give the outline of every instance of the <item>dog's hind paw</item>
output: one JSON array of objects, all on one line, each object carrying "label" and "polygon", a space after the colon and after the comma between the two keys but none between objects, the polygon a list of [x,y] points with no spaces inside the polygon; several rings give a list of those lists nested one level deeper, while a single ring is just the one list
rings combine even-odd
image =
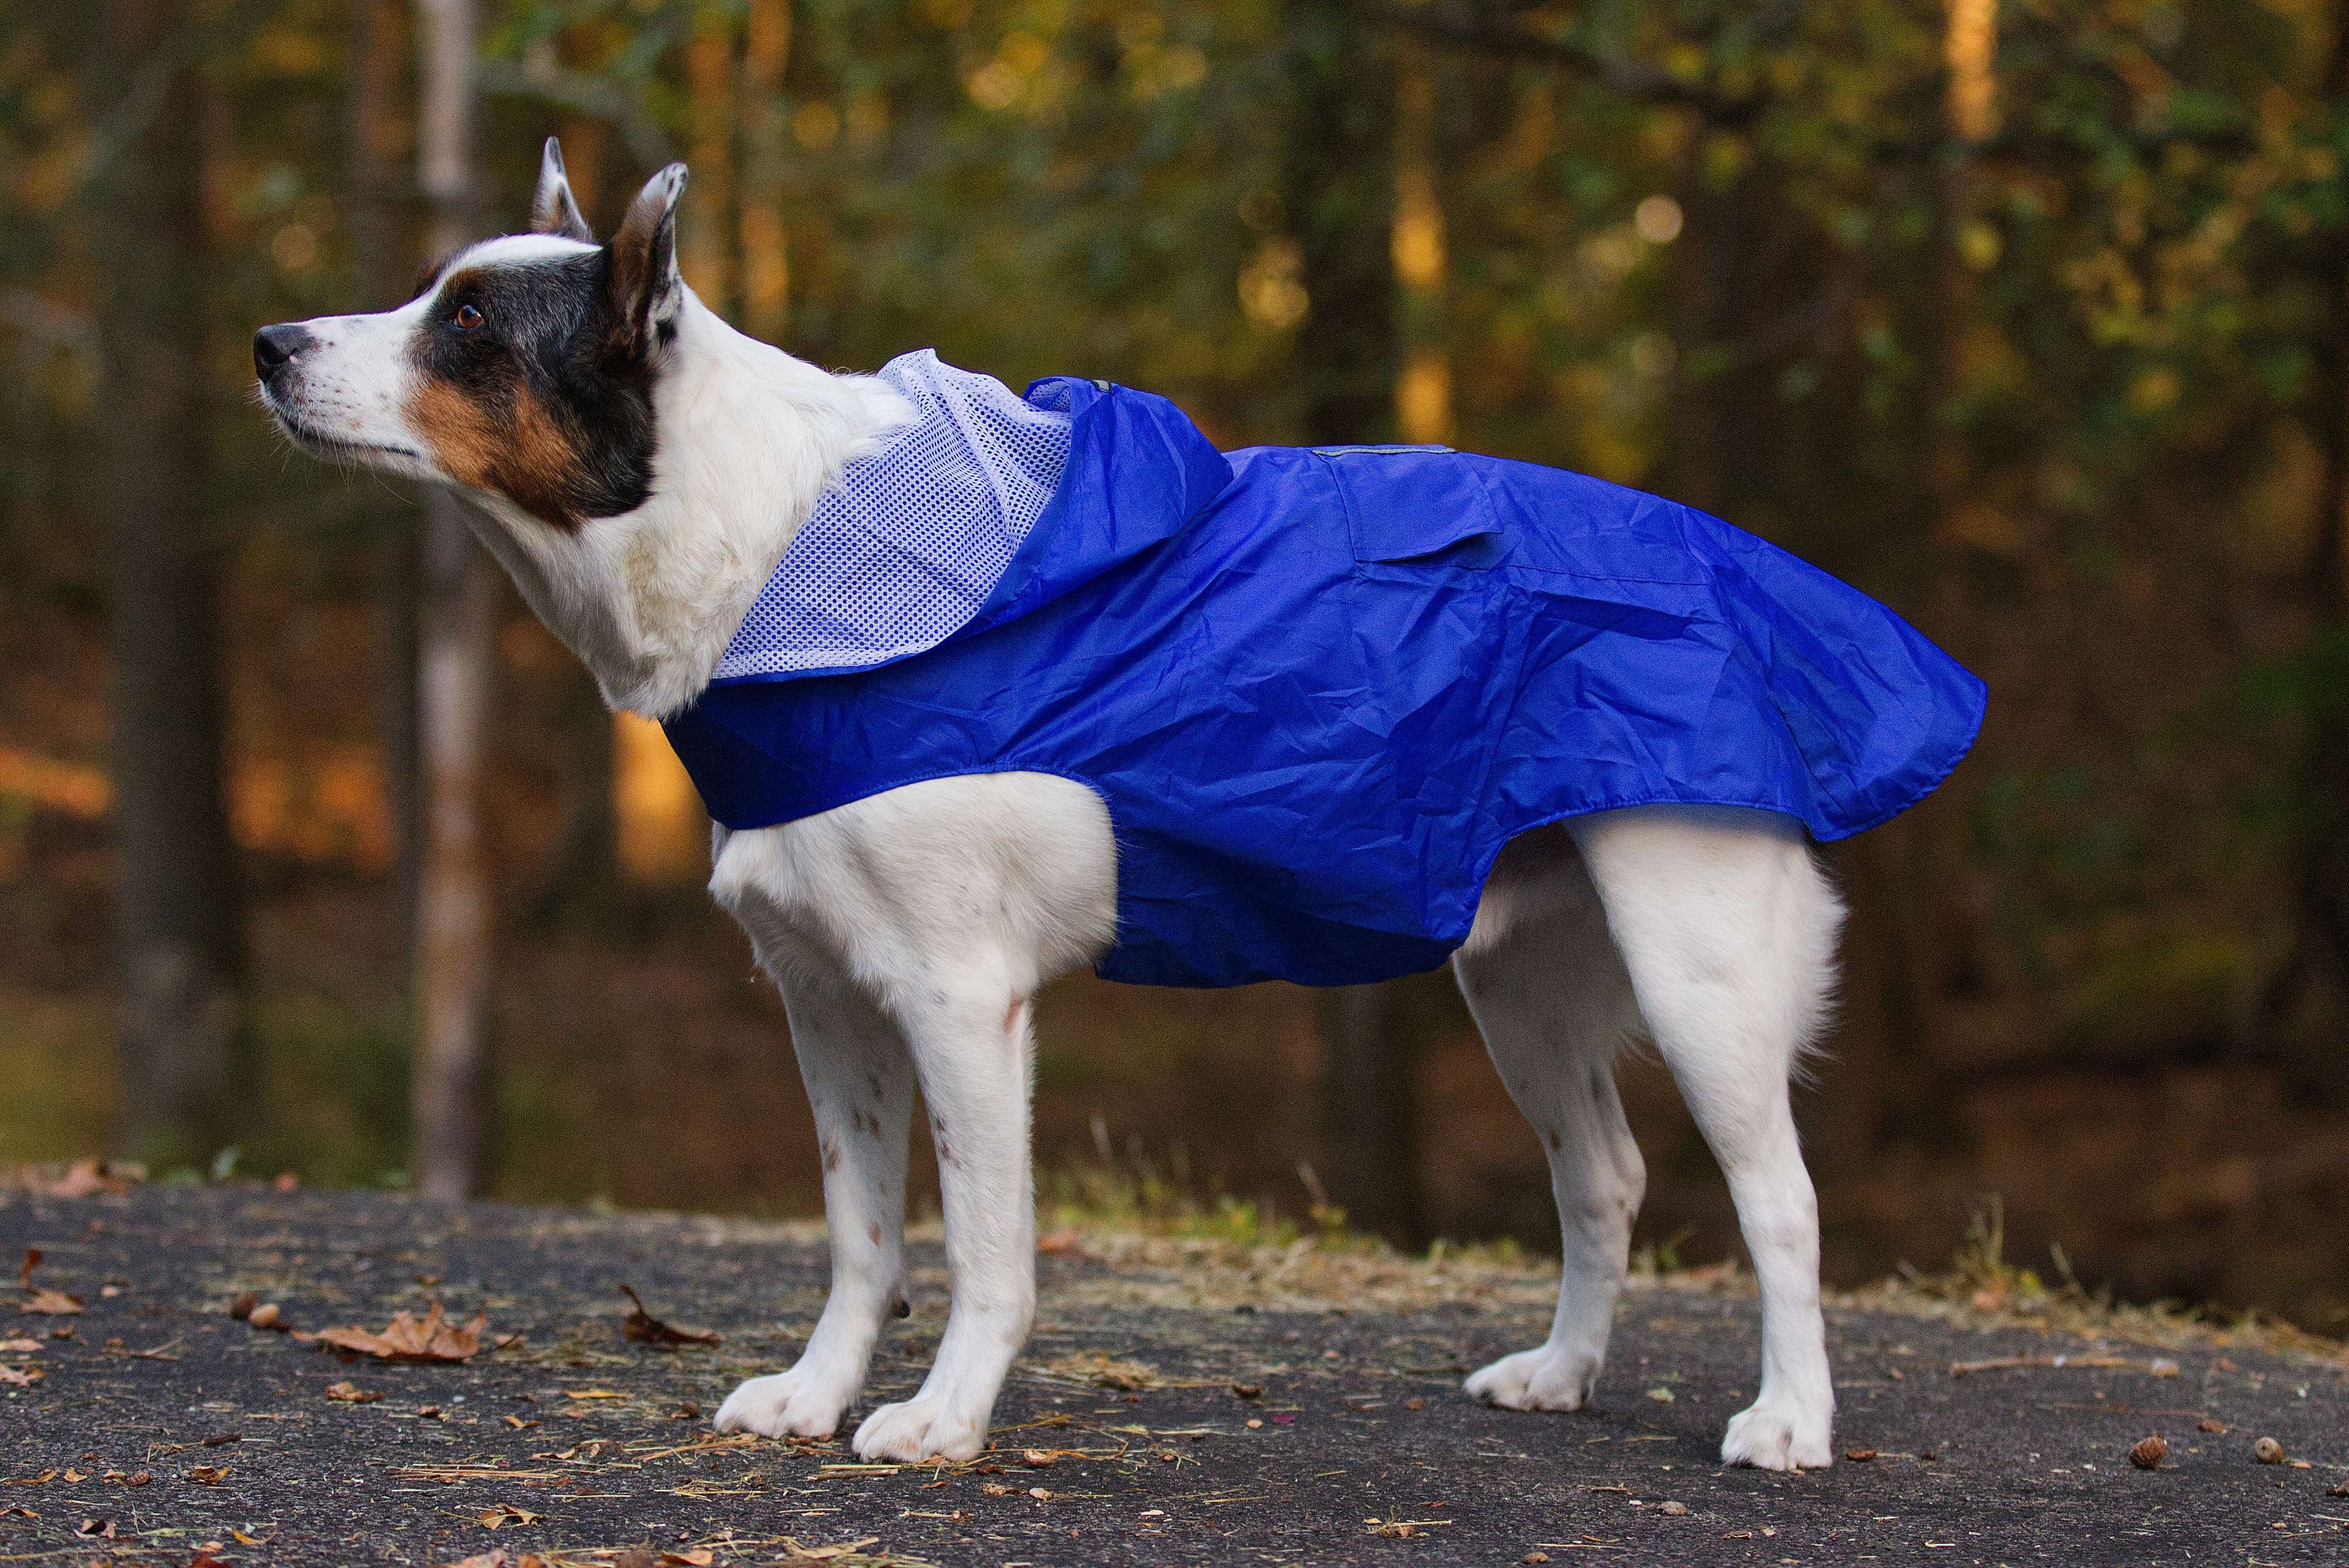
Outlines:
[{"label": "dog's hind paw", "polygon": [[1781,1398],[1775,1401],[1762,1400],[1730,1419],[1722,1449],[1723,1463],[1781,1471],[1826,1468],[1833,1464],[1830,1408],[1807,1409],[1798,1401]]},{"label": "dog's hind paw", "polygon": [[975,1418],[952,1408],[946,1399],[918,1398],[909,1401],[884,1406],[870,1414],[856,1432],[853,1445],[858,1457],[868,1461],[910,1463],[933,1459],[966,1460],[978,1456],[988,1436],[984,1412]]},{"label": "dog's hind paw", "polygon": [[750,1379],[737,1387],[722,1403],[712,1422],[717,1432],[746,1431],[771,1438],[795,1436],[820,1438],[832,1436],[854,1393],[854,1387],[843,1391],[834,1380],[820,1377],[797,1367],[783,1373]]},{"label": "dog's hind paw", "polygon": [[1547,1344],[1534,1349],[1507,1356],[1475,1372],[1465,1380],[1465,1391],[1473,1398],[1501,1408],[1523,1410],[1577,1410],[1588,1403],[1601,1366],[1601,1357],[1589,1352]]}]

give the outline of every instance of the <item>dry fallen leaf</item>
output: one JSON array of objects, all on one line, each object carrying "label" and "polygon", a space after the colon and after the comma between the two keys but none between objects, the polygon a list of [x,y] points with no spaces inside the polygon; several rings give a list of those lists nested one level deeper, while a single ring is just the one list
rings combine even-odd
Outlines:
[{"label": "dry fallen leaf", "polygon": [[347,1380],[337,1380],[324,1390],[325,1397],[331,1400],[357,1404],[374,1403],[384,1398],[380,1392],[362,1388]]},{"label": "dry fallen leaf", "polygon": [[1022,1463],[1030,1469],[1047,1469],[1056,1463],[1059,1456],[1056,1452],[1039,1449],[1028,1449],[1022,1452]]},{"label": "dry fallen leaf", "polygon": [[73,1163],[63,1176],[47,1186],[46,1194],[52,1199],[77,1199],[100,1192],[118,1192],[129,1190],[130,1181],[105,1162],[96,1159],[83,1159]]},{"label": "dry fallen leaf", "polygon": [[669,1551],[661,1553],[660,1562],[664,1564],[682,1565],[682,1568],[709,1568],[715,1560],[715,1553],[709,1549],[692,1549],[685,1551]]},{"label": "dry fallen leaf", "polygon": [[827,1545],[812,1547],[806,1546],[789,1537],[784,1537],[782,1542],[788,1562],[822,1562],[858,1553],[865,1548],[878,1543],[880,1537],[870,1537]]},{"label": "dry fallen leaf", "polygon": [[440,1303],[431,1303],[427,1316],[420,1322],[406,1310],[395,1314],[389,1325],[380,1333],[356,1326],[326,1328],[309,1337],[316,1343],[341,1351],[390,1360],[440,1362],[464,1362],[480,1352],[486,1315],[478,1315],[462,1327],[448,1324]]},{"label": "dry fallen leaf", "polygon": [[1861,1448],[1855,1447],[1847,1449],[1845,1458],[1848,1460],[1857,1463],[1862,1463],[1874,1460],[1878,1456],[1878,1450],[1871,1448]]},{"label": "dry fallen leaf", "polygon": [[509,1504],[500,1504],[477,1515],[477,1522],[486,1529],[494,1530],[509,1524],[525,1525],[538,1523],[543,1515]]},{"label": "dry fallen leaf", "polygon": [[35,1338],[20,1336],[0,1339],[0,1354],[28,1354],[36,1353],[43,1348],[41,1342]]},{"label": "dry fallen leaf", "polygon": [[286,1326],[283,1324],[281,1308],[274,1303],[261,1303],[251,1309],[244,1318],[250,1326],[258,1329],[284,1329]]},{"label": "dry fallen leaf", "polygon": [[32,1274],[45,1255],[40,1248],[27,1248],[20,1273],[19,1286],[27,1298],[18,1305],[21,1313],[59,1315],[75,1315],[83,1312],[82,1304],[78,1298],[32,1284]]},{"label": "dry fallen leaf", "polygon": [[668,1346],[689,1345],[714,1345],[720,1342],[716,1331],[677,1327],[651,1315],[633,1288],[624,1283],[618,1287],[633,1304],[633,1308],[623,1320],[623,1336],[633,1342]]},{"label": "dry fallen leaf", "polygon": [[114,1522],[104,1518],[87,1518],[77,1527],[76,1534],[86,1538],[112,1540],[117,1536]]},{"label": "dry fallen leaf", "polygon": [[2205,1418],[2198,1422],[2198,1430],[2203,1433],[2213,1434],[2222,1434],[2229,1430],[2228,1423],[2215,1418]]},{"label": "dry fallen leaf", "polygon": [[195,1466],[183,1472],[186,1480],[198,1485],[212,1486],[220,1484],[231,1473],[230,1467]]},{"label": "dry fallen leaf", "polygon": [[0,1387],[30,1387],[46,1377],[47,1374],[44,1369],[31,1367],[20,1368],[0,1366]]}]

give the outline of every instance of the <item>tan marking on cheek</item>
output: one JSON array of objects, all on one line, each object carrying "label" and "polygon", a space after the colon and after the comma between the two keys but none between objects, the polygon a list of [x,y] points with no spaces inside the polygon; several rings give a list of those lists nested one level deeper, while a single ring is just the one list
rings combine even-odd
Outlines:
[{"label": "tan marking on cheek", "polygon": [[450,478],[472,489],[492,489],[490,478],[494,460],[497,436],[488,414],[458,389],[444,382],[427,380],[411,398],[408,412],[410,424],[423,438],[436,465]]},{"label": "tan marking on cheek", "polygon": [[509,410],[492,410],[448,382],[428,380],[411,400],[409,415],[442,471],[467,487],[502,493],[535,517],[566,531],[578,526],[567,502],[569,485],[579,460],[573,445],[536,397],[524,388],[514,393]]}]

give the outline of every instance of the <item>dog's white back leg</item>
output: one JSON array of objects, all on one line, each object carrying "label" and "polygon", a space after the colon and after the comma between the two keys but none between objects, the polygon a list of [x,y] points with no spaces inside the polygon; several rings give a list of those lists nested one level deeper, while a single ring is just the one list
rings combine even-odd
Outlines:
[{"label": "dog's white back leg", "polygon": [[1840,904],[1794,823],[1766,813],[1656,806],[1600,814],[1571,822],[1650,1030],[1727,1180],[1756,1273],[1763,1305],[1763,1367],[1758,1399],[1728,1424],[1723,1460],[1778,1470],[1831,1464],[1832,1390],[1819,1298],[1817,1209],[1793,1121],[1788,1084],[1799,1052],[1819,1027],[1831,993]]},{"label": "dog's white back leg", "polygon": [[914,1398],[874,1410],[855,1433],[854,1448],[862,1459],[909,1462],[936,1456],[969,1460],[985,1445],[993,1404],[1032,1323],[1034,1298],[1034,1212],[1029,1138],[1032,1046],[1028,999],[993,965],[981,965],[941,976],[906,999],[905,1024],[929,1114],[939,1173],[952,1296],[948,1325],[929,1376]]},{"label": "dog's white back leg", "polygon": [[763,965],[783,990],[793,1043],[818,1133],[832,1266],[831,1290],[826,1305],[797,1364],[787,1372],[747,1380],[730,1395],[714,1418],[718,1431],[746,1430],[771,1437],[831,1435],[862,1387],[873,1349],[888,1315],[903,1305],[902,1244],[913,1073],[911,1060],[897,1027],[818,954],[779,951],[791,938],[748,920]]},{"label": "dog's white back leg", "polygon": [[1562,1279],[1548,1342],[1487,1365],[1466,1379],[1467,1393],[1499,1406],[1522,1409],[1578,1409],[1586,1403],[1605,1360],[1616,1302],[1626,1273],[1630,1230],[1644,1190],[1644,1164],[1624,1118],[1611,1070],[1618,1052],[1641,1027],[1629,981],[1581,857],[1562,829],[1521,837],[1506,850],[1485,889],[1475,931],[1454,960],[1455,973],[1503,1081],[1545,1145],[1561,1230]]}]

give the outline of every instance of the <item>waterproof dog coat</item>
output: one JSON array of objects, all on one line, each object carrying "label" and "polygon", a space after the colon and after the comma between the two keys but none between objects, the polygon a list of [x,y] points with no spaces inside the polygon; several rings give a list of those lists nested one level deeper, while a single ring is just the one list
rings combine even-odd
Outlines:
[{"label": "waterproof dog coat", "polygon": [[737,830],[781,823],[926,779],[1003,771],[1053,773],[1090,787],[1104,800],[1118,841],[1118,939],[1099,971],[1118,981],[1189,985],[1365,983],[1434,966],[1465,938],[1492,862],[1512,836],[1580,813],[1661,801],[1761,809],[1797,818],[1819,840],[1839,839],[1889,819],[1931,791],[1970,748],[1984,709],[1983,685],[1883,605],[1757,538],[1692,509],[1564,470],[1418,446],[1217,450],[1172,403],[1129,388],[1062,377],[1039,382],[1023,397],[921,354],[884,370],[920,415],[881,452],[848,465],[794,541],[702,696],[667,729],[716,820]]}]

